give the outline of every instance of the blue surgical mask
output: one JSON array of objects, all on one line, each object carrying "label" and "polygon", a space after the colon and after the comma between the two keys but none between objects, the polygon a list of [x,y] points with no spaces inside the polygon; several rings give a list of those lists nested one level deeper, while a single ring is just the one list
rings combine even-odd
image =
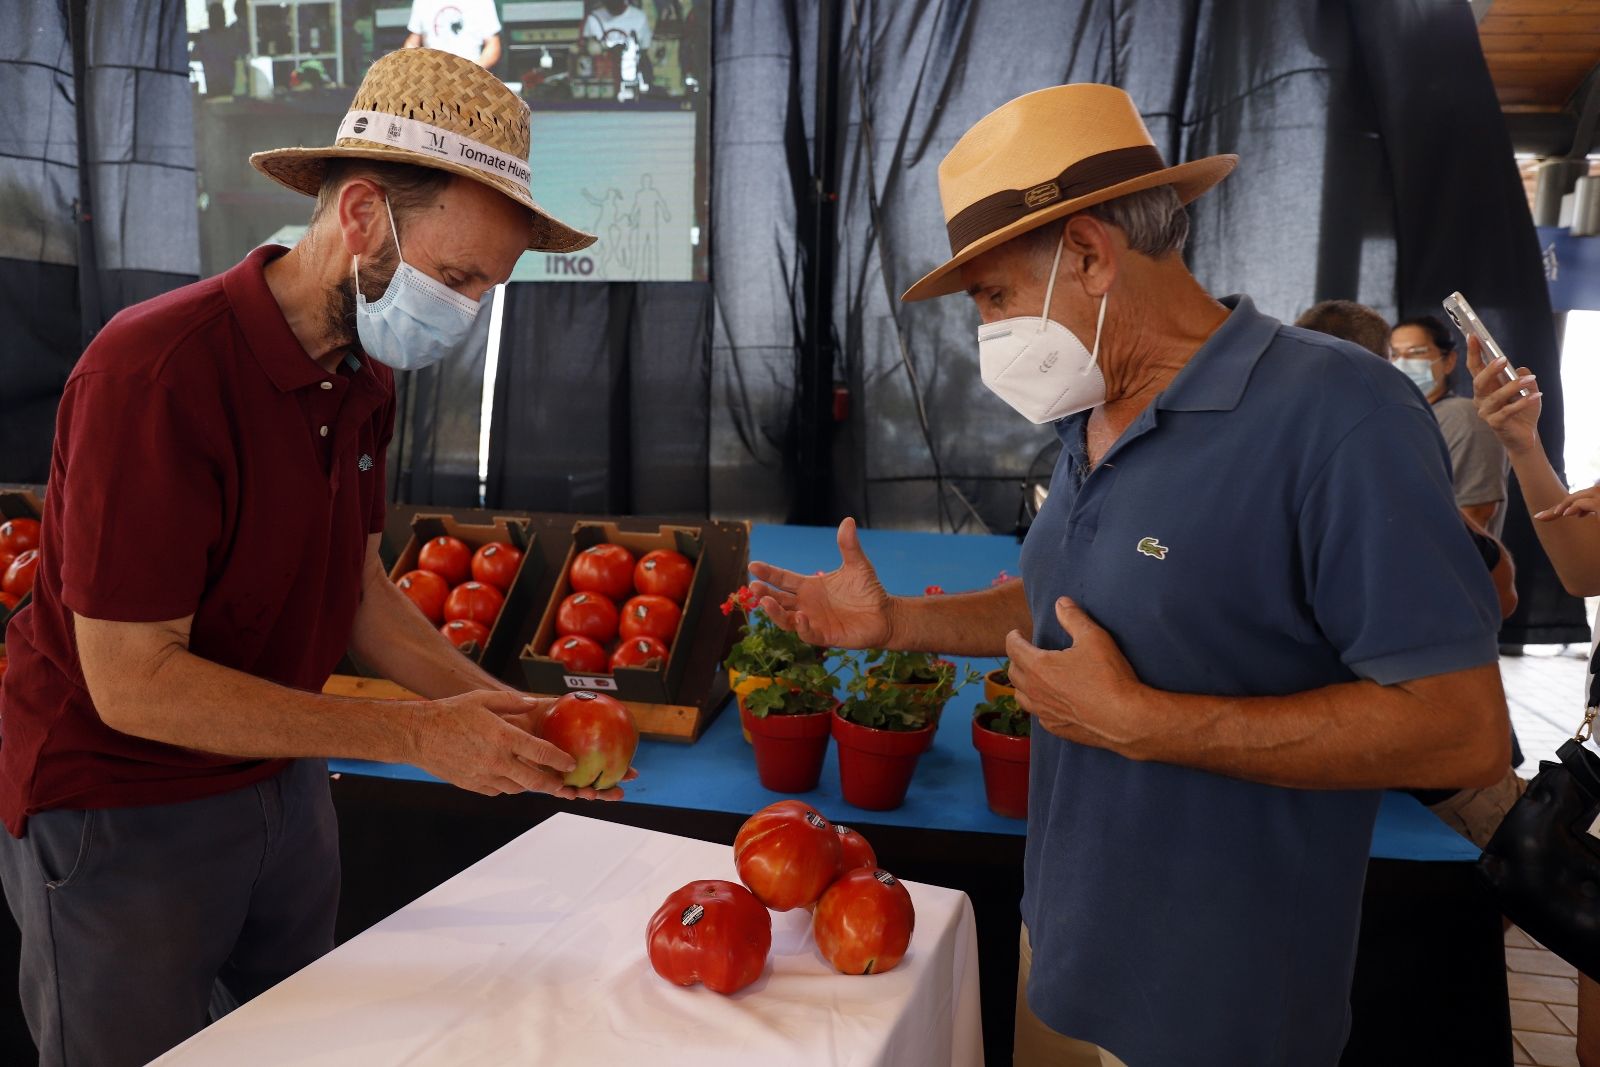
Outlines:
[{"label": "blue surgical mask", "polygon": [[1394,366],[1407,376],[1426,397],[1437,387],[1433,371],[1433,361],[1426,359],[1404,357],[1394,360]]},{"label": "blue surgical mask", "polygon": [[362,348],[369,356],[397,370],[416,370],[432,365],[460,348],[471,332],[480,304],[452,290],[404,261],[388,199],[384,200],[395,241],[399,264],[382,298],[369,304],[359,286],[359,257],[353,258],[352,269],[355,277],[357,333]]}]

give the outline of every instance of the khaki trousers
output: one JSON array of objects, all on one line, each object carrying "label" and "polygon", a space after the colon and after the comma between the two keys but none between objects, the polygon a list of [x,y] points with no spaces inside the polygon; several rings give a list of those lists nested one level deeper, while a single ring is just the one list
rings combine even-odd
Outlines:
[{"label": "khaki trousers", "polygon": [[1108,1051],[1093,1044],[1068,1037],[1050,1028],[1033,1013],[1027,1002],[1026,989],[1031,966],[1031,946],[1026,925],[1021,929],[1015,1025],[1014,1067],[1126,1067],[1123,1061]]}]

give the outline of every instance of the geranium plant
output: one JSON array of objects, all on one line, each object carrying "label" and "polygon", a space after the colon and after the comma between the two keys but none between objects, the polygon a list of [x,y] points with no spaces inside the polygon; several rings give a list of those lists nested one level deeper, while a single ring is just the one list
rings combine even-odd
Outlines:
[{"label": "geranium plant", "polygon": [[1014,695],[1002,694],[993,700],[978,704],[974,711],[974,717],[981,727],[1008,736],[1031,737],[1031,716],[1021,709]]},{"label": "geranium plant", "polygon": [[792,664],[773,675],[774,684],[753,691],[745,699],[745,706],[752,717],[763,718],[770,714],[785,715],[810,714],[829,711],[835,704],[835,693],[841,681],[821,662]]},{"label": "geranium plant", "polygon": [[737,610],[745,613],[746,620],[741,629],[739,639],[724,662],[729,670],[752,676],[776,677],[789,668],[802,664],[820,664],[826,659],[826,651],[804,641],[797,634],[779,627],[759,606],[759,596],[748,586],[742,586],[720,605],[723,615],[730,615]]},{"label": "geranium plant", "polygon": [[863,726],[896,731],[918,730],[936,722],[945,704],[962,688],[980,678],[976,671],[958,672],[955,664],[930,654],[872,650],[849,658],[853,676],[847,685],[848,695],[840,709],[841,717]]}]

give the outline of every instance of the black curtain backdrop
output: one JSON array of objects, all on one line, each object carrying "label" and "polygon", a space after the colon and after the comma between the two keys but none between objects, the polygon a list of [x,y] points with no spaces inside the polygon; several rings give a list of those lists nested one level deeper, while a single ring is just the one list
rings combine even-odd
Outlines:
[{"label": "black curtain backdrop", "polygon": [[[488,505],[784,520],[797,515],[800,455],[831,456],[831,495],[805,513],[823,521],[849,512],[876,526],[999,532],[1017,528],[1024,480],[1048,467],[1051,433],[1024,423],[980,386],[972,308],[956,298],[902,307],[897,294],[948,254],[937,195],[936,163],[976,119],[1017,94],[1066,81],[1106,81],[1129,90],[1170,162],[1237,151],[1240,170],[1194,206],[1190,265],[1213,293],[1244,292],[1285,321],[1320,298],[1355,298],[1392,317],[1433,310],[1451,289],[1466,291],[1508,350],[1542,377],[1545,444],[1560,469],[1562,418],[1556,343],[1531,223],[1468,7],[1457,0],[1116,0],[1050,5],[1031,0],[836,0],[822,24],[816,0],[717,3],[713,10],[711,284],[511,286],[506,301],[486,495]],[[183,11],[177,0],[14,0],[27,31],[0,38],[0,88],[24,105],[0,110],[0,366],[0,478],[42,478],[59,387],[86,338],[119,306],[186,281],[197,271],[192,104],[184,74]],[[392,479],[399,499],[445,505],[475,501],[482,366],[463,360],[405,381]],[[1514,493],[1506,537],[1519,563],[1523,606],[1505,633],[1508,641],[1582,640],[1582,606],[1559,590]],[[830,423],[799,398],[830,375],[849,394]],[[78,78],[68,28],[88,13]],[[88,91],[81,152],[75,103],[79,83]],[[82,196],[91,224],[80,227],[73,208]]]}]

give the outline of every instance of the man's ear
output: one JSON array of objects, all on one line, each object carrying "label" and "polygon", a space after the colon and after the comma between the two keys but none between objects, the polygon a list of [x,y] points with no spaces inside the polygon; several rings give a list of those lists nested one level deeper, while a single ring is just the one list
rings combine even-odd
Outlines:
[{"label": "man's ear", "polygon": [[1118,254],[1120,250],[1118,241],[1119,231],[1086,212],[1070,216],[1064,230],[1063,264],[1067,265],[1087,295],[1098,299],[1109,290],[1116,276]]},{"label": "man's ear", "polygon": [[389,221],[385,203],[385,193],[379,185],[363,176],[350,179],[340,190],[336,201],[338,229],[347,255],[368,256],[382,248],[386,240]]}]

